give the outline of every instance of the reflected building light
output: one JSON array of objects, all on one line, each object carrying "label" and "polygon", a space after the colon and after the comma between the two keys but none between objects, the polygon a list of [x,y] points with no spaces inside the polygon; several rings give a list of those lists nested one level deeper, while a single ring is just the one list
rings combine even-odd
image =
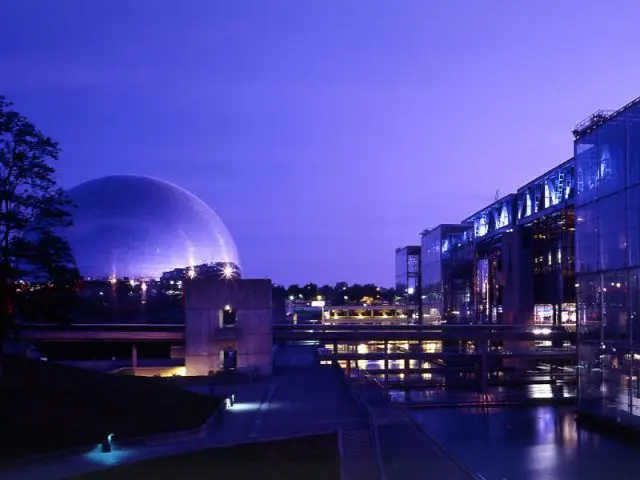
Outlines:
[{"label": "reflected building light", "polygon": [[548,335],[551,333],[551,329],[547,328],[535,328],[537,329],[533,329],[532,332],[535,335]]}]

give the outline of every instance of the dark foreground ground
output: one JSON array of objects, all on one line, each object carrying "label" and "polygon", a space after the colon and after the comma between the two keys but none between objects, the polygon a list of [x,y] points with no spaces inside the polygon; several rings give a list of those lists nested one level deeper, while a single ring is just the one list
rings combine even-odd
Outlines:
[{"label": "dark foreground ground", "polygon": [[73,478],[77,480],[162,479],[166,478],[195,480],[216,478],[229,479],[294,480],[340,480],[340,459],[337,434],[326,434],[282,440],[217,448],[134,463],[104,470]]},{"label": "dark foreground ground", "polygon": [[15,356],[1,357],[3,374],[0,381],[0,460],[33,454],[99,443],[106,434],[113,433],[118,438],[134,437],[200,427],[219,405],[220,400],[192,393],[169,385],[160,379],[113,375]]}]

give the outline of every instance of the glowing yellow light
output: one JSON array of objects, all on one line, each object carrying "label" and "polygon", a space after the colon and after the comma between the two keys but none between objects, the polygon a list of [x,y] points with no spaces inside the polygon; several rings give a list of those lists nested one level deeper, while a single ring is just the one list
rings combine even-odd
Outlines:
[{"label": "glowing yellow light", "polygon": [[136,285],[136,283],[132,278],[129,282],[130,286],[132,287]]},{"label": "glowing yellow light", "polygon": [[192,267],[191,267],[187,270],[187,274],[188,278],[192,279],[195,278],[196,274],[195,269]]},{"label": "glowing yellow light", "polygon": [[147,289],[147,284],[144,282],[142,282],[141,285],[141,289],[144,293]]},{"label": "glowing yellow light", "polygon": [[229,311],[231,310],[231,306],[229,305],[225,305],[224,310]]}]

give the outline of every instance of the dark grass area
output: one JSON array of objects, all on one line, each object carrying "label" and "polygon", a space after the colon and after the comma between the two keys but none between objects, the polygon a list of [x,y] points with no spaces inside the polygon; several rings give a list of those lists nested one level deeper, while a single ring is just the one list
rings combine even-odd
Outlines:
[{"label": "dark grass area", "polygon": [[166,384],[162,379],[113,375],[15,356],[2,357],[3,375],[0,380],[0,459],[4,459],[86,445],[97,444],[107,433],[114,433],[119,439],[196,428],[202,425],[218,406],[221,400],[195,394]]},{"label": "dark grass area", "polygon": [[210,376],[204,376],[190,377],[186,376],[162,377],[162,381],[168,384],[183,387],[218,385],[222,386],[235,385],[243,385],[260,382],[262,377],[233,371],[230,372],[218,372],[214,375]]},{"label": "dark grass area", "polygon": [[194,480],[218,478],[225,479],[296,480],[340,480],[340,459],[337,434],[326,434],[269,442],[265,442],[218,448],[135,463],[104,470],[74,478],[78,480],[165,479],[185,479]]}]

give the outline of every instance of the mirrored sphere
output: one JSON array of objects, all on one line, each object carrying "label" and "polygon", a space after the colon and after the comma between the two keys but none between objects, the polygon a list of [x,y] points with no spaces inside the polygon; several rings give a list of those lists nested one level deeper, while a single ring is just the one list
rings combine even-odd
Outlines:
[{"label": "mirrored sphere", "polygon": [[117,175],[90,180],[67,191],[76,206],[73,210],[74,226],[65,230],[64,235],[70,242],[81,275],[93,278],[159,278],[162,273],[175,269],[211,263],[226,262],[240,266],[237,250],[232,237],[222,221],[207,204],[186,190],[174,184],[151,177],[128,175]]}]

